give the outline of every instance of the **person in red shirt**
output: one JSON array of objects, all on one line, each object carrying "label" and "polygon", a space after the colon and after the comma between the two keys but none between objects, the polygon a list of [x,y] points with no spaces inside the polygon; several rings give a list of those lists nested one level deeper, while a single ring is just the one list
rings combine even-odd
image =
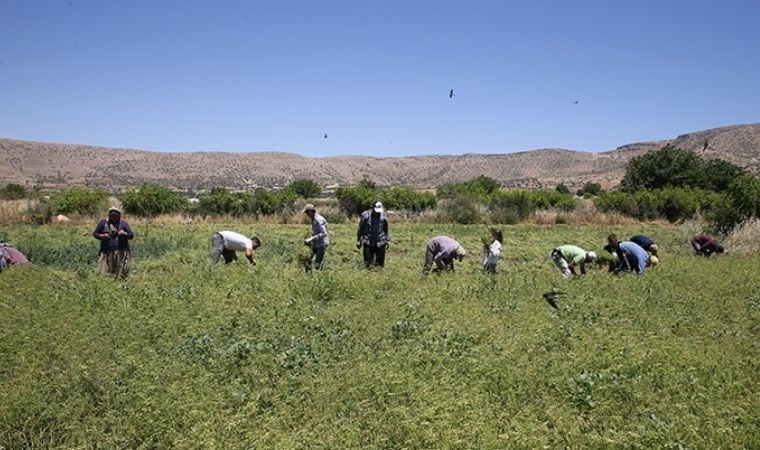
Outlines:
[{"label": "person in red shirt", "polygon": [[706,234],[700,234],[693,236],[691,243],[697,255],[701,255],[706,257],[710,257],[712,253],[724,253],[724,247],[716,241],[713,237]]}]

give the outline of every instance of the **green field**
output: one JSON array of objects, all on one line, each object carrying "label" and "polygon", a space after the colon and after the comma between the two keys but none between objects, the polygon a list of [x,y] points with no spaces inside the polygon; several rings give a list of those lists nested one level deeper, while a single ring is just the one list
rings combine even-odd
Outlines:
[{"label": "green field", "polygon": [[[484,448],[760,448],[760,258],[723,255],[708,259],[691,256],[685,231],[669,226],[505,226],[504,256],[495,277],[480,273],[481,226],[397,224],[391,227],[392,242],[384,271],[363,271],[352,224],[331,226],[333,240],[323,273],[304,273],[299,264],[306,226],[253,224],[232,229],[262,237],[257,266],[249,267],[243,257],[234,265],[207,267],[210,234],[225,225],[134,225],[132,275],[125,281],[95,275],[96,242],[90,235],[93,227],[7,226],[1,232],[36,262],[31,269],[11,268],[0,275],[0,449],[41,448],[176,448],[183,449],[364,448],[413,449]],[[571,242],[599,252],[609,232],[625,236],[642,231],[656,238],[664,252],[661,264],[644,276],[612,277],[600,263],[584,278],[564,280],[547,255],[554,246]],[[451,274],[420,276],[426,241],[439,233],[460,239],[471,255]],[[553,288],[568,292],[558,311],[548,307],[540,294]]]}]

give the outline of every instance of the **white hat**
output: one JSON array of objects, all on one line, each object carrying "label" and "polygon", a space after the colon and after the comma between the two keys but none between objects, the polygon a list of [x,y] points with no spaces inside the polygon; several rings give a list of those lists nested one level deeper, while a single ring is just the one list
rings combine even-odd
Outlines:
[{"label": "white hat", "polygon": [[587,259],[591,259],[589,260],[592,261],[596,260],[597,256],[595,252],[591,251],[588,251],[586,254]]},{"label": "white hat", "polygon": [[383,210],[383,206],[381,202],[379,201],[377,201],[374,205],[374,211],[378,213],[381,213]]},{"label": "white hat", "polygon": [[316,209],[314,205],[312,204],[306,204],[301,212],[304,213],[308,211],[316,211]]},{"label": "white hat", "polygon": [[109,208],[108,213],[115,212],[119,214],[121,214],[121,213],[120,209],[115,206],[113,206]]}]

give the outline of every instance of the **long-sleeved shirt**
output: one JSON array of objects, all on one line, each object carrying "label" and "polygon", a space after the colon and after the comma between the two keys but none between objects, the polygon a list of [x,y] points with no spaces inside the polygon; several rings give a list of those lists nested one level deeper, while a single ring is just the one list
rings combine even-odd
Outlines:
[{"label": "long-sleeved shirt", "polygon": [[384,212],[376,213],[372,209],[362,212],[359,220],[359,224],[357,234],[357,241],[365,245],[381,247],[390,241],[388,229],[388,222]]},{"label": "long-sleeved shirt", "polygon": [[693,237],[693,240],[698,243],[701,252],[706,252],[710,253],[716,250],[717,243],[713,237],[704,234],[700,234]]},{"label": "long-sleeved shirt", "polygon": [[427,244],[427,248],[434,254],[434,261],[448,260],[453,259],[456,254],[457,249],[462,245],[455,240],[446,236],[437,236],[429,241]]},{"label": "long-sleeved shirt", "polygon": [[652,239],[647,236],[643,235],[635,235],[630,238],[630,241],[635,243],[644,249],[644,250],[649,251],[654,242]]},{"label": "long-sleeved shirt", "polygon": [[311,244],[313,248],[318,248],[323,247],[329,244],[329,235],[327,229],[328,223],[324,217],[319,214],[315,213],[314,217],[312,221],[312,238]]},{"label": "long-sleeved shirt", "polygon": [[[105,253],[109,251],[122,250],[129,250],[128,240],[133,239],[134,235],[128,223],[124,220],[120,219],[118,224],[112,224],[106,219],[102,219],[97,225],[92,235],[97,239],[97,235],[106,233],[111,234],[111,238],[107,240],[100,240],[100,253]],[[127,232],[126,236],[119,236],[115,234],[120,230]]]},{"label": "long-sleeved shirt", "polygon": [[638,273],[643,274],[648,264],[649,256],[643,248],[634,242],[626,241],[619,243],[619,247],[630,264],[632,269]]},{"label": "long-sleeved shirt", "polygon": [[8,265],[22,265],[29,264],[28,260],[24,254],[11,245],[5,244],[0,244],[0,258],[3,258],[5,263]]},{"label": "long-sleeved shirt", "polygon": [[483,264],[497,264],[500,258],[501,253],[502,245],[498,240],[494,240],[492,244],[488,247],[488,251],[484,259]]}]

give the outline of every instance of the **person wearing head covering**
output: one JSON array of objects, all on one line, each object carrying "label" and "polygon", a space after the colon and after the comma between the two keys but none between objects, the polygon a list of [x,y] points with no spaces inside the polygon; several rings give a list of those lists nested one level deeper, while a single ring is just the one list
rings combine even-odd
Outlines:
[{"label": "person wearing head covering", "polygon": [[[619,250],[623,253],[623,257],[626,263],[624,270],[633,271],[640,275],[643,275],[647,268],[657,263],[657,257],[655,256],[650,257],[649,253],[640,246],[634,242],[628,241],[618,243]],[[654,260],[649,259],[654,257]]]},{"label": "person wearing head covering", "polygon": [[574,245],[563,245],[553,249],[551,253],[551,257],[556,266],[560,269],[563,277],[567,278],[573,275],[577,275],[575,271],[575,266],[580,266],[581,275],[586,273],[585,266],[586,263],[592,263],[596,258],[596,254],[592,251],[586,251],[579,247]]},{"label": "person wearing head covering", "polygon": [[357,233],[357,249],[362,248],[365,267],[369,269],[373,264],[378,267],[384,267],[386,251],[390,241],[387,218],[382,203],[378,201],[374,205],[374,207],[365,211],[360,215]]},{"label": "person wearing head covering", "polygon": [[649,237],[644,235],[639,234],[632,237],[628,240],[635,243],[651,254],[657,256],[659,249],[658,245]]},{"label": "person wearing head covering", "polygon": [[100,248],[98,258],[98,273],[103,274],[109,274],[125,278],[129,275],[131,260],[129,245],[129,240],[133,239],[134,235],[128,223],[121,218],[121,211],[115,207],[111,207],[108,211],[108,218],[102,220],[97,224],[93,234],[94,238],[100,240]]},{"label": "person wearing head covering", "polygon": [[12,265],[24,266],[29,264],[29,261],[26,256],[12,245],[4,242],[0,242],[0,271]]},{"label": "person wearing head covering", "polygon": [[323,269],[324,256],[329,244],[329,235],[327,229],[328,223],[324,217],[318,214],[314,204],[307,204],[302,211],[311,221],[311,235],[304,240],[305,244],[310,246],[312,250],[312,257],[314,260],[315,269],[319,271]]},{"label": "person wearing head covering", "polygon": [[250,264],[255,265],[253,254],[254,250],[261,246],[261,242],[259,238],[255,236],[249,238],[239,233],[226,230],[215,233],[212,237],[211,242],[211,248],[210,265],[214,265],[219,261],[220,257],[224,257],[225,265],[237,259],[236,251],[243,251]]},{"label": "person wearing head covering", "polygon": [[503,239],[503,235],[501,231],[495,228],[489,228],[493,242],[489,245],[484,245],[484,257],[483,264],[484,272],[492,274],[496,274],[496,266],[499,261],[501,253]]},{"label": "person wearing head covering", "polygon": [[713,253],[724,253],[724,247],[715,240],[712,236],[705,234],[700,234],[693,236],[691,243],[697,255],[701,255],[709,258]]},{"label": "person wearing head covering", "polygon": [[460,263],[466,254],[465,250],[459,242],[447,236],[438,236],[427,242],[425,260],[423,270],[423,274],[427,274],[431,269],[434,262],[436,266],[435,272],[440,272],[445,270],[454,271],[454,259],[458,259]]}]

